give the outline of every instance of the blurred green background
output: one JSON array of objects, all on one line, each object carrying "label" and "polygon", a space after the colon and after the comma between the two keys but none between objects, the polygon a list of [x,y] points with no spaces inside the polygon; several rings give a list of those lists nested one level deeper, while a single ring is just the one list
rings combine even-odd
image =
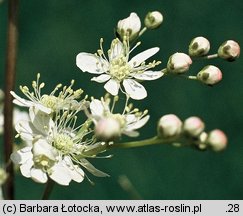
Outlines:
[{"label": "blurred green background", "polygon": [[[115,156],[111,159],[96,159],[90,160],[96,167],[110,174],[111,178],[97,178],[89,175],[96,185],[92,187],[87,180],[80,184],[73,183],[68,187],[56,186],[50,199],[130,199],[131,195],[122,189],[118,183],[119,175],[127,175],[143,199],[243,199],[243,62],[241,56],[235,63],[226,62],[220,59],[196,62],[191,68],[191,73],[196,74],[205,64],[213,64],[220,67],[223,72],[223,81],[213,88],[205,86],[199,83],[178,78],[168,77],[158,80],[144,83],[148,93],[148,98],[135,104],[140,108],[149,110],[151,115],[150,122],[141,130],[141,139],[153,136],[156,132],[156,122],[164,114],[173,113],[184,119],[193,115],[199,115],[205,122],[208,130],[219,128],[225,131],[228,136],[229,142],[228,148],[223,153],[215,153],[210,151],[202,152],[187,148],[180,149],[165,145],[160,145],[136,149],[120,150],[111,151]],[[113,38],[113,31],[118,20],[126,17],[134,10],[142,19],[148,11],[158,10],[163,13],[164,21],[161,27],[157,30],[147,32],[141,39],[142,43],[137,52],[158,45],[161,49],[155,58],[162,61],[162,66],[166,65],[168,57],[175,52],[187,52],[188,46],[191,39],[197,36],[207,37],[211,43],[211,53],[213,54],[221,43],[228,39],[233,39],[243,46],[243,1],[239,0],[224,1],[216,0],[126,0],[121,1],[109,0],[104,1],[64,0],[47,0],[35,1],[21,0],[19,15],[19,44],[17,70],[17,81],[16,90],[20,84],[29,85],[39,71],[46,84],[46,91],[50,90],[59,82],[68,84],[71,79],[76,79],[75,87],[82,87],[87,94],[99,97],[104,94],[102,85],[88,81],[93,76],[81,72],[75,65],[75,56],[82,51],[94,53],[98,49],[100,36],[104,38],[106,48]],[[36,184],[18,174],[16,181],[16,193],[17,199],[39,199],[41,195],[44,185]],[[3,1],[0,5],[0,57],[1,89],[4,85],[3,79],[5,66],[7,1]]]}]

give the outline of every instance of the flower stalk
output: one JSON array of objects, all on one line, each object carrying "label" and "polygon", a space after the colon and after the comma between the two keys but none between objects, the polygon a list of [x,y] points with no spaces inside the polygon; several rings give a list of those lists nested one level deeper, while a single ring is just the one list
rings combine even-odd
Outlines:
[{"label": "flower stalk", "polygon": [[54,187],[55,183],[53,180],[49,179],[47,183],[46,184],[44,192],[42,196],[42,200],[48,200]]},{"label": "flower stalk", "polygon": [[[4,111],[4,143],[5,159],[5,163],[7,164],[13,149],[13,130],[12,126],[13,116],[13,110],[12,97],[9,92],[14,89],[16,69],[17,48],[18,34],[18,27],[17,23],[18,9],[18,0],[10,0],[8,7],[8,24],[7,43],[6,60],[5,83],[5,88]],[[6,170],[9,175],[5,185],[5,195],[6,199],[14,199],[14,175],[13,164],[11,163],[7,166]]]}]

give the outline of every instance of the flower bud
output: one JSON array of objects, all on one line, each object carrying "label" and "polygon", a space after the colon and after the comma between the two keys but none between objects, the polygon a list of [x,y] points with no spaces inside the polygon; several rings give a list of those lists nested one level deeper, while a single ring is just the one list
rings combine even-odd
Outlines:
[{"label": "flower bud", "polygon": [[163,21],[163,17],[161,13],[157,11],[152,11],[154,12],[149,12],[146,16],[144,21],[145,27],[147,27],[149,29],[155,29],[159,27]]},{"label": "flower bud", "polygon": [[224,59],[228,61],[233,61],[237,59],[235,58],[238,58],[240,54],[240,47],[238,43],[232,40],[229,40],[225,42],[219,47],[218,51],[218,55],[219,57]]},{"label": "flower bud", "polygon": [[121,135],[121,127],[119,121],[114,118],[110,117],[106,117],[108,118],[103,118],[99,120],[95,126],[95,134],[97,137],[99,139],[103,141],[111,141],[117,138]]},{"label": "flower bud", "polygon": [[197,75],[197,79],[204,83],[208,85],[213,85],[217,83],[222,80],[222,73],[220,69],[212,65],[207,65],[209,66],[205,66]]},{"label": "flower bud", "polygon": [[210,43],[206,38],[199,36],[201,37],[197,37],[192,40],[189,46],[189,55],[191,56],[198,57],[206,55],[209,52],[210,48]]},{"label": "flower bud", "polygon": [[173,114],[169,114],[161,117],[158,123],[158,136],[165,138],[169,138],[178,136],[181,132],[182,124],[181,120],[175,115]]},{"label": "flower bud", "polygon": [[191,58],[187,55],[183,53],[178,53],[178,52],[170,56],[169,60],[167,64],[167,68],[170,72],[179,74],[182,73],[183,73],[190,69],[189,68],[192,63],[192,62]]},{"label": "flower bud", "polygon": [[198,148],[201,150],[205,150],[207,147],[207,143],[206,142],[208,135],[207,133],[203,131],[199,136],[198,142],[199,141],[197,144]]},{"label": "flower bud", "polygon": [[183,126],[183,130],[188,134],[194,137],[196,137],[200,135],[203,131],[205,127],[204,123],[199,117],[194,116],[187,118],[184,122]]},{"label": "flower bud", "polygon": [[124,19],[119,21],[117,25],[117,32],[122,40],[125,36],[128,36],[130,41],[137,37],[137,36],[139,32],[141,27],[141,23],[140,19],[137,15],[137,14],[133,12],[133,13],[130,14],[130,16]]},{"label": "flower bud", "polygon": [[0,168],[0,186],[4,184],[8,176],[6,172],[3,168]]},{"label": "flower bud", "polygon": [[220,129],[216,129],[212,131],[211,131],[208,136],[207,140],[207,144],[215,151],[220,151],[226,148],[227,144],[227,138],[223,131],[219,130]]}]

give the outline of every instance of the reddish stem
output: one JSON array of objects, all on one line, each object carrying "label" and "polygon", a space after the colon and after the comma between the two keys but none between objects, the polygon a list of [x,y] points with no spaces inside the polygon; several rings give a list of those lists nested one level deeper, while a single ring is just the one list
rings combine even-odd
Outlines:
[{"label": "reddish stem", "polygon": [[14,199],[14,173],[13,164],[8,162],[13,149],[13,123],[12,125],[13,119],[13,110],[12,97],[9,92],[14,89],[16,69],[17,44],[18,34],[17,26],[18,4],[19,0],[8,0],[8,24],[7,43],[6,60],[5,83],[5,87],[4,110],[4,147],[5,163],[7,164],[6,171],[8,172],[9,176],[5,185],[5,199]]}]

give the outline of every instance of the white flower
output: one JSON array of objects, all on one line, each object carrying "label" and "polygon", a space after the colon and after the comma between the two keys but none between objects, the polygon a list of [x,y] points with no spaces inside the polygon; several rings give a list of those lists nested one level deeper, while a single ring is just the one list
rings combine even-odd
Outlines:
[{"label": "white flower", "polygon": [[169,60],[167,64],[167,68],[170,72],[180,74],[185,72],[189,70],[189,68],[192,63],[191,57],[184,53],[180,53],[178,52],[170,56]]},{"label": "white flower", "polygon": [[14,98],[13,103],[20,106],[26,107],[30,107],[35,106],[42,111],[48,114],[59,111],[61,109],[65,109],[63,108],[69,109],[71,105],[75,110],[78,106],[83,106],[83,102],[79,104],[75,99],[79,98],[83,91],[80,89],[74,91],[72,88],[73,84],[74,84],[74,80],[72,80],[70,86],[64,86],[59,93],[58,96],[55,96],[56,92],[62,87],[62,84],[58,84],[54,89],[49,95],[45,94],[42,95],[41,92],[42,88],[44,88],[45,84],[43,83],[39,83],[40,74],[38,74],[37,77],[37,81],[32,81],[33,92],[31,92],[27,86],[20,86],[20,89],[22,92],[29,100],[24,99],[20,97],[14,92],[12,91],[10,92]]},{"label": "white flower", "polygon": [[[29,118],[28,113],[24,111],[20,111],[19,109],[15,108],[13,110],[13,126],[14,128],[16,124],[21,120],[28,120]],[[3,109],[0,105],[0,134],[2,134],[3,133],[4,121]]]},{"label": "white flower", "polygon": [[118,95],[119,90],[122,84],[126,92],[131,98],[136,100],[140,100],[146,97],[147,93],[144,87],[134,79],[141,80],[154,80],[160,78],[164,74],[160,71],[153,71],[148,69],[153,68],[161,62],[154,61],[148,64],[145,64],[145,60],[146,60],[158,52],[159,48],[157,47],[146,50],[138,54],[129,60],[130,54],[136,46],[131,50],[128,41],[121,42],[117,39],[114,39],[111,44],[110,50],[108,52],[108,60],[106,57],[103,50],[102,45],[102,39],[101,42],[101,48],[98,52],[98,54],[93,54],[82,52],[77,55],[76,62],[77,66],[84,72],[88,72],[94,74],[99,74],[99,76],[92,78],[92,80],[101,83],[108,82],[103,86],[110,94],[114,95]]},{"label": "white flower", "polygon": [[149,115],[146,115],[148,111],[146,111],[142,113],[138,112],[139,111],[135,109],[127,112],[123,114],[113,114],[109,107],[109,104],[103,99],[99,100],[94,98],[90,104],[90,107],[91,113],[93,117],[93,120],[96,126],[98,125],[100,121],[104,121],[104,119],[110,118],[115,120],[119,123],[120,129],[119,133],[117,132],[119,131],[114,131],[118,134],[123,134],[127,135],[128,136],[135,137],[139,135],[139,134],[136,130],[142,127],[146,124],[149,119]]},{"label": "white flower", "polygon": [[41,111],[35,107],[31,107],[29,112],[30,116],[30,121],[20,121],[16,126],[17,131],[23,140],[32,140],[33,146],[26,147],[12,154],[11,158],[13,162],[20,165],[21,172],[25,177],[32,178],[35,182],[45,183],[49,177],[61,185],[68,185],[72,179],[77,182],[81,182],[85,175],[83,171],[79,166],[83,166],[84,167],[93,174],[100,177],[109,176],[95,168],[85,159],[85,151],[92,147],[94,143],[92,140],[87,141],[83,141],[83,137],[86,135],[87,131],[84,127],[83,133],[76,133],[81,127],[75,127],[76,115],[79,111],[65,111],[57,116],[55,121],[51,119],[49,115]]},{"label": "white flower", "polygon": [[136,13],[132,12],[129,17],[128,17],[124,19],[119,21],[117,25],[117,32],[120,36],[121,38],[128,37],[129,37],[129,40],[132,40],[137,37],[137,36],[139,32],[141,27],[141,23],[140,19],[137,15]]}]

